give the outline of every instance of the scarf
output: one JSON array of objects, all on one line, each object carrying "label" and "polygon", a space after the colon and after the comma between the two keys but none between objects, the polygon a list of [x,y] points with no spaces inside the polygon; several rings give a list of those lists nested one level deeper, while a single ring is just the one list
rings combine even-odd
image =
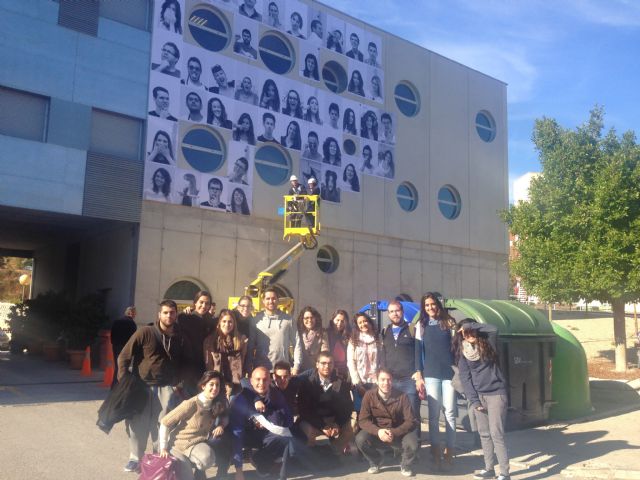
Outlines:
[{"label": "scarf", "polygon": [[373,335],[366,333],[360,332],[358,336],[358,340],[355,346],[355,352],[356,366],[358,373],[363,383],[376,383],[377,372],[378,368],[378,346]]},{"label": "scarf", "polygon": [[466,359],[470,361],[478,361],[480,358],[480,354],[475,344],[470,343],[466,340],[463,340],[462,344],[462,348],[463,354]]},{"label": "scarf", "polygon": [[[310,330],[302,333],[302,337],[305,351],[309,352],[310,356],[314,356],[319,353],[320,341],[319,343],[320,336],[317,330]],[[313,348],[317,342],[317,347],[318,353]]]}]

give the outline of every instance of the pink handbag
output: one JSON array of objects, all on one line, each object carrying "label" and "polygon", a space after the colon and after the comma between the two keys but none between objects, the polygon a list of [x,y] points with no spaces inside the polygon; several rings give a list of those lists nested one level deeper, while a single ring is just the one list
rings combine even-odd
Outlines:
[{"label": "pink handbag", "polygon": [[140,472],[139,480],[178,480],[177,472],[177,461],[174,457],[170,456],[166,458],[162,458],[159,454],[146,453],[140,462],[141,474]]}]

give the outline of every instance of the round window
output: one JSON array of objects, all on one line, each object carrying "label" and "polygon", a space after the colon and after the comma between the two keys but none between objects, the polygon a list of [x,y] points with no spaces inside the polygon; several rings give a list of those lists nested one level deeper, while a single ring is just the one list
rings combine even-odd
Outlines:
[{"label": "round window", "polygon": [[438,206],[440,211],[445,218],[452,220],[458,217],[461,210],[461,200],[458,191],[453,187],[449,185],[445,185],[438,191]]},{"label": "round window", "polygon": [[490,142],[494,140],[496,132],[495,122],[493,118],[489,112],[481,111],[477,113],[475,121],[476,126],[476,130],[479,136],[482,140],[486,142]]},{"label": "round window", "polygon": [[394,96],[397,107],[403,114],[409,117],[413,117],[419,112],[420,106],[420,100],[419,95],[415,87],[408,82],[404,81],[397,84],[394,91]]},{"label": "round window", "polygon": [[355,142],[351,139],[345,139],[343,143],[343,148],[345,153],[349,155],[354,155],[356,152],[356,146]]},{"label": "round window", "polygon": [[322,71],[322,77],[324,82],[328,89],[334,93],[343,93],[347,86],[347,74],[344,68],[337,61],[331,60],[324,65]]},{"label": "round window", "polygon": [[191,11],[188,21],[188,28],[191,35],[196,42],[202,47],[210,51],[217,52],[226,48],[230,41],[231,35],[231,30],[227,21],[224,15],[214,8],[209,6],[199,5]]},{"label": "round window", "polygon": [[198,171],[207,173],[216,171],[222,166],[225,156],[225,146],[223,140],[215,130],[205,126],[199,125],[191,128],[186,132],[181,142],[181,150],[185,160],[191,167]]},{"label": "round window", "polygon": [[273,72],[277,74],[285,74],[292,70],[295,63],[295,59],[294,50],[289,41],[283,36],[276,32],[267,32],[261,39],[259,43],[259,51],[260,57],[265,65]]},{"label": "round window", "polygon": [[264,145],[257,150],[255,156],[255,167],[260,178],[268,184],[274,186],[278,186],[287,182],[291,171],[291,160],[288,154],[282,149],[276,146],[270,145]]},{"label": "round window", "polygon": [[173,300],[179,302],[191,302],[194,298],[197,292],[207,289],[202,284],[198,284],[191,280],[179,280],[172,284],[165,293],[164,298]]},{"label": "round window", "polygon": [[408,212],[414,211],[418,204],[418,195],[417,191],[413,185],[409,182],[402,182],[398,187],[396,192],[397,200],[399,204],[402,209]]},{"label": "round window", "polygon": [[325,273],[332,273],[336,271],[339,265],[339,254],[333,247],[329,246],[324,246],[319,249],[317,256],[317,264],[320,270]]}]

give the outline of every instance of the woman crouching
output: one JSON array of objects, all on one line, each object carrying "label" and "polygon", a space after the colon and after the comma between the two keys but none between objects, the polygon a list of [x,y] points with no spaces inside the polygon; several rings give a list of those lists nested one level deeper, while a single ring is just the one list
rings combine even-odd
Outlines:
[{"label": "woman crouching", "polygon": [[[206,478],[205,471],[212,466],[217,457],[218,472],[227,473],[231,450],[229,437],[224,434],[228,419],[228,404],[223,387],[222,375],[218,372],[206,371],[198,382],[199,394],[182,402],[179,406],[162,418],[159,431],[160,455],[166,458],[171,453],[178,461],[178,479],[183,480],[198,480]],[[175,439],[172,446],[168,445],[170,435]]]}]

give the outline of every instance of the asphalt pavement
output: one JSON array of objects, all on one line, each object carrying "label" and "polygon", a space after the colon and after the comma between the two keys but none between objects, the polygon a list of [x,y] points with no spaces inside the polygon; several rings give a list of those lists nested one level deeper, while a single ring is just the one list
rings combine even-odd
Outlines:
[{"label": "asphalt pavement", "polygon": [[[96,372],[90,377],[81,377],[79,371],[70,371],[64,362],[48,363],[39,358],[0,352],[0,480],[44,479],[48,480],[113,479],[134,480],[138,476],[122,471],[128,457],[127,440],[123,424],[117,424],[108,436],[95,426],[98,409],[108,390],[101,386],[102,372]],[[640,398],[637,385],[620,382],[596,383],[592,387],[592,396],[596,410],[592,416],[572,422],[558,423],[507,433],[507,439],[511,457],[512,475],[515,479],[591,478],[626,479],[640,479]],[[482,452],[474,448],[473,436],[465,432],[457,432],[458,453],[452,470],[447,472],[437,471],[428,459],[428,448],[423,446],[416,470],[417,476],[428,478],[471,478],[473,471],[482,468]],[[326,461],[334,466],[330,471],[311,474],[298,470],[292,471],[297,478],[319,478],[348,477],[353,479],[370,478],[366,471],[368,465],[356,456],[338,458],[328,457]],[[383,480],[402,478],[399,472],[398,460],[389,456],[381,472],[375,476]],[[215,476],[215,467],[207,471],[209,478]],[[257,477],[248,472],[247,480]]]}]

